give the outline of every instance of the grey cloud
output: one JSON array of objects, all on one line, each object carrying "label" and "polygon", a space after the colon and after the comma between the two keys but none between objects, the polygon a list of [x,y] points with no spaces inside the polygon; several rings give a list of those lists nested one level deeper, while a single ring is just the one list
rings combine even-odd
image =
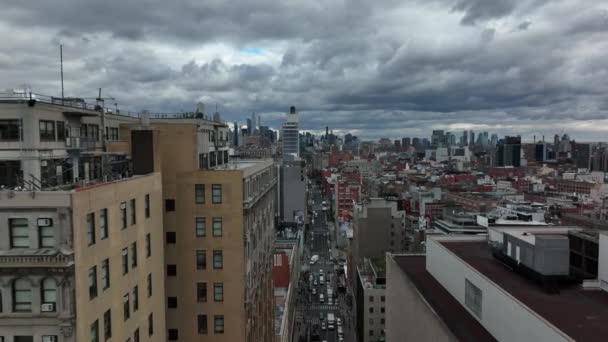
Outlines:
[{"label": "grey cloud", "polygon": [[530,21],[525,21],[517,25],[517,30],[521,31],[525,31],[529,29],[532,24],[532,22]]},{"label": "grey cloud", "polygon": [[[4,38],[0,53],[0,89],[27,82],[53,96],[58,90],[58,44],[64,44],[67,89],[71,96],[85,96],[99,87],[132,110],[171,111],[191,110],[197,101],[219,105],[226,120],[239,120],[252,111],[260,112],[269,125],[279,126],[283,113],[292,103],[301,110],[301,122],[305,129],[316,130],[327,125],[341,131],[352,130],[365,137],[394,136],[426,132],[431,128],[472,123],[507,133],[537,131],[540,122],[549,129],[562,125],[607,118],[608,75],[606,14],[599,1],[588,1],[586,10],[572,16],[563,16],[580,7],[574,0],[523,0],[519,1],[435,0],[327,1],[323,2],[256,0],[235,3],[217,0],[179,2],[179,6],[165,1],[94,1],[58,0],[53,2],[13,2],[5,4],[0,16],[0,33]],[[243,47],[260,48],[266,56],[234,57]],[[430,14],[435,19],[417,18],[420,22],[397,18],[411,11]],[[517,35],[503,31],[505,27],[528,31]],[[535,30],[528,30],[533,21]],[[504,24],[492,21],[499,18]]]}]

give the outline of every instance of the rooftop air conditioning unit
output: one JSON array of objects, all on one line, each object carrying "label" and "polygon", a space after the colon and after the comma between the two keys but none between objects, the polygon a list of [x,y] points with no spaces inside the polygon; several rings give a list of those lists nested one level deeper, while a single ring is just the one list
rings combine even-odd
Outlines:
[{"label": "rooftop air conditioning unit", "polygon": [[40,227],[45,227],[52,226],[52,219],[50,218],[39,218],[37,221],[37,225]]},{"label": "rooftop air conditioning unit", "polygon": [[46,303],[41,305],[41,312],[54,312],[55,310],[55,303]]}]

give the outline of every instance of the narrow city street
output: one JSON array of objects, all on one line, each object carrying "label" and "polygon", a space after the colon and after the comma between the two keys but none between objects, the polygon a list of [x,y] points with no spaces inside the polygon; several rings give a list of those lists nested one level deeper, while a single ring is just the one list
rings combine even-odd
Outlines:
[{"label": "narrow city street", "polygon": [[343,270],[339,252],[335,249],[328,223],[328,206],[319,189],[314,186],[311,193],[312,209],[311,230],[306,234],[306,246],[302,262],[303,270],[301,275],[296,314],[296,332],[294,336],[294,341],[302,342],[317,341],[354,341],[354,330],[351,313],[348,307],[345,288],[338,285],[345,283]]}]

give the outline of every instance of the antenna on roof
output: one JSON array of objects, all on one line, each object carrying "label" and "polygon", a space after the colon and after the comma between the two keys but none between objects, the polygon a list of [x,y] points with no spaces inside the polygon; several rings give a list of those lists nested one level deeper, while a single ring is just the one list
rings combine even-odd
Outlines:
[{"label": "antenna on roof", "polygon": [[60,46],[60,67],[61,85],[61,89],[62,101],[64,98],[64,86],[63,67],[63,49],[61,44]]}]

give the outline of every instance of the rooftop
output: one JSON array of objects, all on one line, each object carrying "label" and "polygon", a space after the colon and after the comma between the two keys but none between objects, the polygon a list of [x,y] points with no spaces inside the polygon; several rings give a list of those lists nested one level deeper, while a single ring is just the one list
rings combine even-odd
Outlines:
[{"label": "rooftop", "polygon": [[415,286],[420,294],[442,320],[458,340],[482,342],[488,341],[498,341],[443,287],[426,269],[426,257],[417,255],[392,255],[395,262]]},{"label": "rooftop", "polygon": [[574,339],[582,341],[605,341],[605,337],[608,336],[608,293],[597,290],[583,290],[580,284],[566,285],[561,285],[559,294],[549,294],[540,287],[522,276],[513,272],[492,256],[490,246],[484,241],[452,242],[446,240],[439,242],[454,254],[538,315]]}]

